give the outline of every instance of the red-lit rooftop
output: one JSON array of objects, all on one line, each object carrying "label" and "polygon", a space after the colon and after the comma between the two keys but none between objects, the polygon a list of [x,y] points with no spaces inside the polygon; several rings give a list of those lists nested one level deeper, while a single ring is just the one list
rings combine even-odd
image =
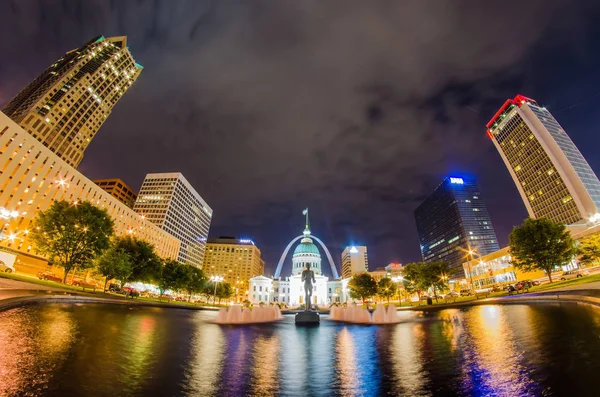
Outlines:
[{"label": "red-lit rooftop", "polygon": [[498,119],[506,110],[510,105],[515,105],[519,107],[523,104],[527,102],[536,103],[536,101],[532,99],[519,94],[512,99],[508,99],[503,105],[490,120],[486,125],[486,127],[488,130],[488,136],[489,134],[489,129]]}]

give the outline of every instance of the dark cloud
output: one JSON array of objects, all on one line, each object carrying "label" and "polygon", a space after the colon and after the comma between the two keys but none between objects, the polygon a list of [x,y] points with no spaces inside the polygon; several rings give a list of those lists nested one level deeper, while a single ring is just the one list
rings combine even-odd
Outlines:
[{"label": "dark cloud", "polygon": [[[526,215],[511,179],[484,133],[484,124],[506,98],[520,91],[549,105],[566,109],[582,98],[593,98],[599,87],[595,74],[599,61],[595,50],[597,6],[585,1],[507,1],[499,3],[468,1],[252,1],[6,1],[0,4],[1,26],[0,105],[66,50],[78,46],[96,34],[127,35],[131,52],[145,68],[139,80],[117,106],[86,153],[80,170],[90,177],[120,176],[133,186],[139,186],[146,172],[181,171],[215,210],[211,234],[252,236],[264,252],[268,267],[273,269],[284,246],[302,230],[301,208],[310,206],[314,232],[328,244],[336,257],[349,242],[368,245],[372,266],[420,258],[412,211],[448,173],[470,173],[478,177],[502,244],[509,230]],[[557,116],[579,145],[597,143],[588,129],[599,121],[585,102]],[[600,167],[600,157],[582,149],[594,167]]]}]

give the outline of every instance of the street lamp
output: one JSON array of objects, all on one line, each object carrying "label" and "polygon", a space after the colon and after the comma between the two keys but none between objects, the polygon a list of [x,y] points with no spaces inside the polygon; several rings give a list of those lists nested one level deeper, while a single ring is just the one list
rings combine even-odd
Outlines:
[{"label": "street lamp", "polygon": [[216,304],[216,291],[218,283],[223,281],[225,279],[221,276],[211,276],[210,279],[214,284],[214,290],[213,301],[213,305]]},{"label": "street lamp", "polygon": [[396,277],[392,277],[392,281],[398,284],[398,292],[399,304],[401,308],[401,303],[400,288],[400,284],[404,279],[404,277],[402,276],[394,276]]}]

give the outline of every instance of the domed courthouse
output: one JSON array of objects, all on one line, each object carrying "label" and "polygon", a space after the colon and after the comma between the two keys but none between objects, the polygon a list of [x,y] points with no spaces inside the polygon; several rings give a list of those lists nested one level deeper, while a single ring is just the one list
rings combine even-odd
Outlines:
[{"label": "domed courthouse", "polygon": [[[347,298],[347,280],[340,280],[330,252],[321,240],[311,234],[307,208],[303,213],[306,217],[306,224],[302,235],[297,237],[290,242],[282,254],[273,278],[258,276],[250,279],[250,286],[249,297],[252,303],[285,303],[291,306],[298,306],[304,304],[305,295],[304,286],[300,278],[308,263],[314,272],[316,281],[313,286],[312,305],[328,305],[334,302],[345,302]],[[294,250],[292,256],[292,269],[291,276],[285,278],[279,277],[290,248],[299,240],[301,240]],[[314,244],[315,239],[320,244],[327,257],[333,276],[332,280],[322,274],[322,257],[318,247]]]}]

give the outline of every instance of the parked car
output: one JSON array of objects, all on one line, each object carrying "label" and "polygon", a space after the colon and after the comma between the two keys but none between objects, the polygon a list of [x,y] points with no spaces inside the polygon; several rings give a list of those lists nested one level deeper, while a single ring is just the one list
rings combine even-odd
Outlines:
[{"label": "parked car", "polygon": [[123,288],[123,290],[126,295],[132,298],[138,297],[140,296],[140,292],[134,288],[130,287],[127,287]]},{"label": "parked car", "polygon": [[424,295],[421,295],[420,299],[421,301],[425,301],[429,299],[432,299],[432,297],[426,294],[422,294]]},{"label": "parked car", "polygon": [[469,289],[462,289],[461,291],[460,289],[460,293],[459,291],[460,296],[469,296],[473,294],[471,290]]},{"label": "parked car", "polygon": [[10,266],[5,263],[5,262],[0,260],[0,272],[10,273],[14,272],[14,269]]},{"label": "parked car", "polygon": [[586,270],[580,271],[575,270],[571,270],[563,273],[559,276],[561,281],[562,280],[566,280],[583,277],[584,275],[588,275],[590,273]]},{"label": "parked car", "polygon": [[41,280],[45,280],[52,281],[60,283],[62,283],[63,279],[55,274],[51,272],[39,272],[38,274],[37,272],[37,277]]},{"label": "parked car", "polygon": [[460,294],[454,291],[452,291],[448,293],[443,297],[446,298],[452,298],[460,296]]}]

